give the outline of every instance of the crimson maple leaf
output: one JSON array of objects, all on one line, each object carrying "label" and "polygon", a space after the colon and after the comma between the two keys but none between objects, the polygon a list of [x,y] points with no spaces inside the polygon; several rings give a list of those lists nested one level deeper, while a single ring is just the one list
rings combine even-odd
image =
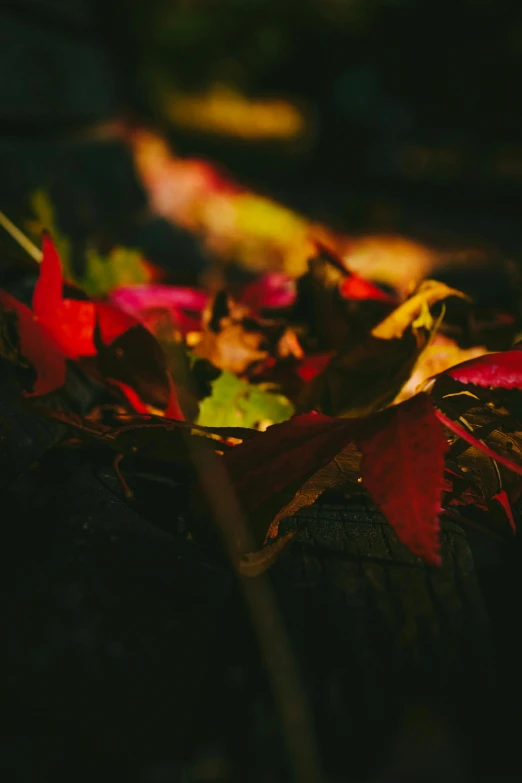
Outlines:
[{"label": "crimson maple leaf", "polygon": [[[134,317],[105,302],[64,298],[62,266],[55,246],[49,234],[44,232],[42,239],[42,258],[39,277],[34,290],[31,308],[4,291],[0,291],[0,304],[16,313],[18,317],[20,352],[34,367],[36,374],[32,395],[36,396],[50,393],[64,384],[66,373],[66,360],[94,356],[98,353],[95,338],[96,329],[103,344],[110,345],[119,337],[133,327],[142,328]],[[173,385],[170,380],[170,395],[165,415],[174,418],[182,418]],[[131,405],[139,411],[148,410],[135,391],[126,386],[123,390]]]},{"label": "crimson maple leaf", "polygon": [[486,354],[451,367],[445,374],[464,384],[472,384],[483,387],[494,387],[507,389],[522,388],[522,346],[518,346],[510,350]]},{"label": "crimson maple leaf", "polygon": [[439,541],[439,513],[444,480],[444,456],[447,446],[444,431],[430,398],[425,393],[373,415],[348,420],[315,413],[299,415],[288,421],[272,427],[256,439],[246,441],[224,457],[241,501],[247,510],[254,510],[269,499],[298,482],[302,483],[329,463],[348,443],[356,443],[362,454],[361,473],[362,484],[382,511],[402,542],[414,553],[433,565],[440,564]]}]

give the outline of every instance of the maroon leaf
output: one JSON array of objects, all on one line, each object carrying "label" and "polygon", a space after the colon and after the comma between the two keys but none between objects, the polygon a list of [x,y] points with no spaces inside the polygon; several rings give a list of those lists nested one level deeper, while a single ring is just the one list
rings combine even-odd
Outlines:
[{"label": "maroon leaf", "polygon": [[257,509],[264,501],[282,491],[297,481],[304,481],[313,473],[328,463],[354,436],[357,423],[351,420],[336,419],[316,413],[309,413],[293,417],[288,421],[273,426],[257,438],[245,442],[223,456],[230,475],[244,508],[248,511]]},{"label": "maroon leaf", "polygon": [[105,343],[102,336],[102,320],[95,333],[98,366],[105,380],[115,385],[124,393],[131,404],[138,412],[144,413],[149,405],[161,411],[168,410],[172,395],[171,381],[168,373],[166,356],[155,337],[140,324],[126,330],[109,344]]},{"label": "maroon leaf", "polygon": [[516,535],[516,525],[513,514],[511,503],[508,496],[507,491],[503,489],[493,497],[493,500],[499,503],[505,513],[510,525],[512,531]]},{"label": "maroon leaf", "polygon": [[439,520],[441,498],[444,482],[444,459],[447,443],[442,426],[437,418],[434,406],[427,395],[420,394],[375,416],[373,426],[361,432],[357,442],[362,453],[361,471],[363,484],[382,511],[402,542],[413,552],[432,564],[440,565]]},{"label": "maroon leaf", "polygon": [[8,310],[16,312],[18,319],[18,331],[20,347],[20,352],[32,365],[36,374],[32,395],[37,396],[49,393],[64,385],[66,374],[66,367],[65,358],[54,338],[42,324],[35,320],[32,312],[27,306],[0,289],[0,304]]},{"label": "maroon leaf", "polygon": [[296,372],[300,379],[305,383],[309,383],[318,375],[325,370],[327,366],[334,356],[334,351],[304,356],[299,363]]}]

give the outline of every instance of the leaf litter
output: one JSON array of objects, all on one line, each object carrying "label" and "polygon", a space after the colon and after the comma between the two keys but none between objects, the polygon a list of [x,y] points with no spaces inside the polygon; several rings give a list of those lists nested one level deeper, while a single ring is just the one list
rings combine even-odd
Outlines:
[{"label": "leaf litter", "polygon": [[[103,290],[92,281],[64,297],[64,269],[51,234],[43,233],[39,274],[30,306],[0,289],[1,325],[0,356],[14,371],[24,373],[26,402],[42,415],[59,419],[69,431],[71,443],[89,442],[116,452],[115,471],[124,480],[117,464],[123,456],[190,465],[192,438],[205,445],[223,465],[246,516],[252,518],[259,550],[243,554],[238,567],[243,575],[259,575],[279,557],[294,536],[279,531],[281,521],[314,503],[321,494],[336,488],[348,499],[363,493],[378,507],[404,546],[429,565],[440,564],[440,515],[470,504],[490,510],[492,528],[506,538],[514,532],[513,504],[522,492],[522,353],[517,345],[507,344],[505,350],[489,353],[483,345],[466,346],[457,320],[451,324],[444,315],[449,300],[453,311],[472,312],[473,304],[463,293],[436,280],[421,281],[405,299],[399,290],[389,293],[361,275],[319,242],[312,246],[308,270],[295,279],[280,272],[261,275],[240,290],[204,291],[142,281],[141,271],[120,286],[117,279],[103,289],[111,298],[89,298],[89,292]],[[73,365],[100,388],[105,404],[83,415],[61,412],[47,405],[50,393],[66,393],[67,368]],[[32,368],[32,381],[27,385],[27,368]],[[201,494],[195,474],[193,492]]]}]

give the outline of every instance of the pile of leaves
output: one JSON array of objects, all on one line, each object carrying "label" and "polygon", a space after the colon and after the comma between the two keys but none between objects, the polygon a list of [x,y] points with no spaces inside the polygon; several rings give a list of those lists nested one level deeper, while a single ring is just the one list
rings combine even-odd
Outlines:
[{"label": "pile of leaves", "polygon": [[[139,454],[152,463],[187,467],[197,503],[208,483],[201,471],[200,449],[212,459],[205,464],[225,477],[221,490],[238,500],[248,522],[249,536],[238,543],[237,562],[244,574],[255,574],[267,567],[293,536],[280,533],[280,523],[330,490],[342,492],[347,500],[364,495],[378,506],[405,546],[429,564],[440,564],[439,527],[443,514],[466,525],[468,507],[479,514],[484,533],[509,540],[514,531],[513,504],[522,492],[522,346],[516,345],[517,318],[501,318],[498,325],[507,350],[489,352],[491,333],[480,330],[472,301],[443,282],[425,280],[403,299],[354,273],[329,249],[317,243],[305,274],[296,280],[275,272],[215,293],[154,283],[117,287],[106,299],[89,298],[81,288],[64,284],[62,264],[50,234],[43,234],[41,262],[30,304],[0,289],[0,354],[3,367],[16,374],[23,387],[24,406],[63,423],[70,437],[59,448],[77,448],[86,442],[115,450],[114,468],[131,503],[134,490],[124,478],[123,457]],[[67,398],[67,379],[72,370],[85,376],[97,391],[87,413],[56,402]]]}]

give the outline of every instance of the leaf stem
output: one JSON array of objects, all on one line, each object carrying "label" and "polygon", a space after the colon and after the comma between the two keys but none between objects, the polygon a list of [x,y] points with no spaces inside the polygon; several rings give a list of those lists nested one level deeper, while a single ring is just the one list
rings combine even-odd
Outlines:
[{"label": "leaf stem", "polygon": [[43,253],[4,213],[0,211],[0,224],[21,247],[38,263],[42,262]]},{"label": "leaf stem", "polygon": [[522,475],[522,465],[519,465],[511,460],[496,452],[480,440],[470,433],[462,426],[445,415],[440,409],[436,408],[436,414],[442,424],[452,431],[465,441],[482,451],[483,453],[517,473]]},{"label": "leaf stem", "polygon": [[270,581],[265,574],[252,577],[241,575],[240,559],[255,547],[252,535],[248,528],[224,465],[217,455],[193,442],[187,441],[192,451],[192,458],[204,490],[211,504],[215,520],[230,558],[236,568],[241,588],[261,650],[276,707],[279,713],[285,745],[294,783],[324,783],[312,720],[306,695],[290,640]]}]

